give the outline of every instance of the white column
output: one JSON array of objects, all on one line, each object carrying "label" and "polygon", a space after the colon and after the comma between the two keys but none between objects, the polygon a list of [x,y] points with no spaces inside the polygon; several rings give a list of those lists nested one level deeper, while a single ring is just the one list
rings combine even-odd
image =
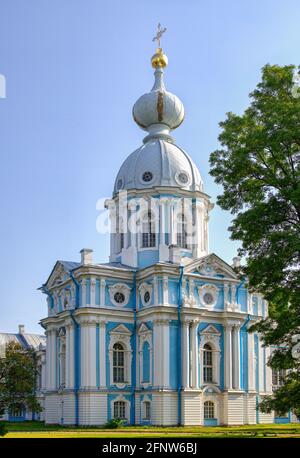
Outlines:
[{"label": "white column", "polygon": [[225,389],[227,390],[231,390],[232,388],[232,326],[225,323],[224,328],[225,340],[224,351],[225,355],[224,362],[225,384]]},{"label": "white column", "polygon": [[198,380],[199,362],[198,341],[198,335],[197,331],[198,327],[198,322],[199,321],[195,320],[192,322],[191,331],[191,345],[192,355],[191,359],[192,371],[192,377],[191,384],[192,388],[197,389],[198,387]]},{"label": "white column", "polygon": [[96,388],[96,322],[87,322],[85,321],[81,323],[81,387],[88,388]]},{"label": "white column", "polygon": [[44,358],[42,356],[42,367],[41,365],[42,369],[41,386],[42,391],[43,391],[47,388],[46,385],[46,362]]},{"label": "white column", "polygon": [[65,386],[67,390],[69,387],[69,383],[70,369],[69,365],[70,357],[70,350],[71,352],[70,345],[70,325],[69,323],[65,323],[66,333],[65,340],[66,344],[65,357]]},{"label": "white column", "polygon": [[96,379],[96,322],[93,322],[88,328],[88,348],[89,368],[89,386],[93,388],[96,388],[97,384]]},{"label": "white column", "polygon": [[115,261],[116,249],[115,243],[116,241],[116,236],[115,238],[116,232],[116,205],[114,200],[112,199],[107,199],[105,203],[105,206],[108,210],[109,217],[110,223],[110,255],[109,259],[111,263],[112,262]]},{"label": "white column", "polygon": [[169,215],[170,219],[169,220],[170,227],[169,244],[172,245],[176,245],[177,243],[176,225],[175,216],[176,216],[175,207],[176,204],[173,198],[170,202],[170,205],[169,210],[170,208]]},{"label": "white column", "polygon": [[166,223],[165,227],[165,231],[167,235],[168,241],[167,245],[170,245],[171,243],[171,226],[170,207],[170,198],[165,198],[165,219]]},{"label": "white column", "polygon": [[159,220],[160,224],[160,245],[165,245],[165,235],[166,231],[165,224],[165,199],[160,199],[160,207],[159,205],[160,212],[160,216]]},{"label": "white column", "polygon": [[255,391],[255,369],[254,348],[254,334],[252,333],[247,333],[248,343],[248,390],[251,391]]},{"label": "white column", "polygon": [[124,210],[123,221],[124,240],[124,247],[125,249],[128,248],[129,244],[129,234],[128,227],[129,209],[127,203],[127,198],[125,198],[124,202],[125,212]]},{"label": "white column", "polygon": [[264,390],[264,383],[265,359],[267,358],[264,358],[264,348],[262,344],[262,342],[259,337],[258,345],[259,357],[259,392],[263,392]]},{"label": "white column", "polygon": [[231,303],[234,310],[236,307],[236,286],[237,285],[233,284],[231,286]]},{"label": "white column", "polygon": [[189,345],[189,321],[183,321],[182,324],[182,387],[184,388],[188,388],[189,386],[189,350],[190,352]]},{"label": "white column", "polygon": [[228,283],[224,283],[224,309],[227,310],[228,310],[229,298],[229,287]]},{"label": "white column", "polygon": [[80,326],[80,363],[81,361],[80,368],[80,386],[83,387],[87,387],[88,385],[88,363],[89,361],[87,357],[87,333],[88,329],[87,328],[87,323],[81,321]]},{"label": "white column", "polygon": [[169,375],[170,360],[169,335],[169,321],[167,320],[163,320],[161,324],[161,331],[162,349],[161,347],[162,355],[162,384],[163,388],[169,388],[170,384]]},{"label": "white column", "polygon": [[169,249],[167,244],[166,243],[166,211],[165,213],[166,207],[165,208],[166,203],[166,199],[162,198],[161,198],[159,202],[159,226],[160,224],[159,232],[160,236],[159,251],[159,261],[168,261],[169,259]]},{"label": "white column", "polygon": [[81,282],[82,287],[81,290],[81,307],[85,307],[86,305],[86,280],[84,277]]},{"label": "white column", "polygon": [[74,308],[76,307],[76,289],[74,283],[72,283],[71,290],[71,307]]},{"label": "white column", "polygon": [[106,283],[105,279],[102,278],[100,282],[100,307],[103,306],[105,306],[105,289]]},{"label": "white column", "polygon": [[195,286],[194,285],[194,280],[193,278],[189,278],[189,302],[191,306],[193,306],[195,305],[194,290]]},{"label": "white column", "polygon": [[163,305],[168,305],[169,301],[168,294],[169,290],[168,285],[168,277],[169,276],[165,275],[163,277]]},{"label": "white column", "polygon": [[153,287],[154,301],[154,305],[157,306],[159,302],[158,287],[158,281],[156,276],[154,276],[153,281]]},{"label": "white column", "polygon": [[102,322],[99,322],[99,356],[100,360],[99,364],[100,370],[100,388],[102,388],[106,387],[106,326],[104,321],[100,321]]},{"label": "white column", "polygon": [[55,329],[51,331],[51,389],[56,391],[57,387],[57,379],[56,381],[57,373],[57,356],[58,358],[57,351],[57,344],[56,329]]},{"label": "white column", "polygon": [[96,305],[96,281],[95,277],[91,277],[90,282],[90,305],[91,307],[95,307]]},{"label": "white column", "polygon": [[203,219],[204,237],[204,250],[207,254],[209,251],[209,232],[208,228],[209,216],[209,210],[208,205],[210,204],[207,204],[206,207],[203,212],[204,214]]},{"label": "white column", "polygon": [[128,206],[130,210],[130,245],[135,248],[137,245],[137,234],[136,229],[137,227],[136,222],[137,224],[136,217],[136,212],[137,202],[134,200],[130,200],[128,204]]},{"label": "white column", "polygon": [[267,364],[270,358],[271,352],[270,346],[265,348],[266,356],[266,363],[265,367],[266,375],[266,391],[270,393],[271,391],[272,393],[272,370]]},{"label": "white column", "polygon": [[53,329],[51,333],[51,349],[52,347],[51,354],[51,389],[56,391],[57,387],[57,383],[56,379],[57,375],[57,359],[58,355],[57,354],[57,346],[56,329]]},{"label": "white column", "polygon": [[238,324],[233,327],[233,379],[233,385],[234,389],[240,389],[240,340],[239,338],[240,334],[240,330]]},{"label": "white column", "polygon": [[69,329],[69,388],[74,388],[75,384],[75,333],[75,328],[73,324]]},{"label": "white column", "polygon": [[155,387],[161,386],[160,385],[160,379],[161,365],[160,363],[162,359],[161,346],[160,336],[160,332],[161,326],[160,328],[160,323],[158,320],[154,320],[153,323],[153,344],[154,372],[153,383]]},{"label": "white column", "polygon": [[46,384],[46,390],[50,390],[51,388],[51,379],[50,381],[51,373],[51,331],[47,329],[46,332],[46,381],[45,386]]}]

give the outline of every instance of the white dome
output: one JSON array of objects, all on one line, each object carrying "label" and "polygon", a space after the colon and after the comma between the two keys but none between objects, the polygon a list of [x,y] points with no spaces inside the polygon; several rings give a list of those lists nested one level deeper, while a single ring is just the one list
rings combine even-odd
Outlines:
[{"label": "white dome", "polygon": [[147,130],[151,125],[159,123],[165,124],[167,126],[172,130],[177,128],[182,122],[184,118],[184,108],[182,103],[177,96],[167,91],[152,91],[143,95],[138,99],[133,108],[133,116],[135,121],[142,129]]},{"label": "white dome", "polygon": [[141,96],[136,102],[133,107],[133,117],[136,123],[143,129],[148,131],[151,126],[159,124],[164,125],[171,130],[176,129],[182,122],[184,118],[184,106],[178,97],[172,93],[166,90],[163,81],[163,70],[159,67],[155,72],[155,82],[151,91]]},{"label": "white dome", "polygon": [[203,190],[203,184],[199,170],[186,152],[176,145],[168,141],[157,138],[153,138],[135,151],[124,161],[117,175],[114,188],[114,194],[122,189],[146,189],[156,186],[175,187],[192,191]]}]

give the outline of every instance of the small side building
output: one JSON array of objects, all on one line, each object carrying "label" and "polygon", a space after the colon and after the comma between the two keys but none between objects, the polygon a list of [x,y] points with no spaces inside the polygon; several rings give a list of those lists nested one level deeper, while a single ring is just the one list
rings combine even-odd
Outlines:
[{"label": "small side building", "polygon": [[[37,392],[37,397],[43,409],[44,409],[45,371],[45,359],[46,339],[45,335],[35,334],[25,332],[25,328],[24,325],[19,325],[18,333],[10,333],[0,332],[0,356],[1,358],[5,357],[5,351],[6,347],[11,341],[21,345],[25,349],[33,348],[36,353],[38,364],[38,372],[36,388]],[[7,412],[0,419],[4,420],[13,421],[38,420],[44,420],[44,410],[38,414],[33,413],[30,411],[22,410],[24,411]]]}]

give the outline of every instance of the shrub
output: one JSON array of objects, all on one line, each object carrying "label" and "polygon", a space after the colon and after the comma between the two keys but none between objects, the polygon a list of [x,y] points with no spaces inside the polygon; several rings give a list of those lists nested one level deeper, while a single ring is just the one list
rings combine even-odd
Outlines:
[{"label": "shrub", "polygon": [[124,426],[125,422],[126,421],[118,418],[114,419],[112,419],[106,423],[105,427],[109,429],[115,429],[119,427]]},{"label": "shrub", "polygon": [[5,436],[7,433],[8,432],[7,427],[5,422],[0,422],[0,436]]}]

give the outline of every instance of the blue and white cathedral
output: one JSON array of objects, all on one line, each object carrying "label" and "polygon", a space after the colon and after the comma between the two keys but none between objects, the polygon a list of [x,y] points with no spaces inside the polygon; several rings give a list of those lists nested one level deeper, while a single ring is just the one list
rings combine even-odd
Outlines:
[{"label": "blue and white cathedral", "polygon": [[274,414],[263,414],[255,408],[262,397],[272,393],[272,375],[267,363],[271,349],[263,347],[258,335],[247,332],[248,327],[268,314],[267,304],[261,295],[249,292],[232,267],[215,254],[209,253],[208,236],[209,211],[214,207],[205,191],[199,170],[191,158],[175,141],[171,134],[184,121],[184,106],[177,96],[166,90],[163,79],[167,58],[159,47],[152,59],[155,77],[153,89],[139,98],[133,108],[133,119],[146,134],[142,145],[127,157],[117,174],[111,199],[105,203],[109,212],[111,231],[110,256],[108,263],[101,264],[94,262],[92,250],[82,249],[80,262],[57,261],[47,281],[40,289],[47,295],[48,316],[41,321],[47,337],[42,386],[43,417],[46,423],[89,425],[102,425],[114,418],[123,418],[128,424],[159,425],[230,425],[274,422]]}]

